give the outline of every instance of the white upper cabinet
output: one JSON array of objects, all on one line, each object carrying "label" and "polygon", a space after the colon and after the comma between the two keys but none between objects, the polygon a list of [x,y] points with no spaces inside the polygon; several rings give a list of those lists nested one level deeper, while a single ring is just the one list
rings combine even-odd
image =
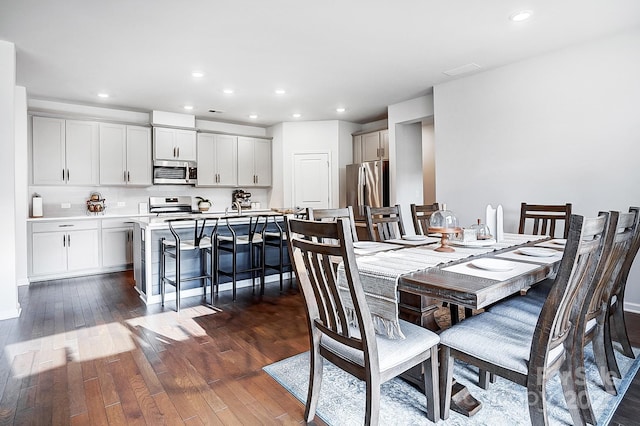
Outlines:
[{"label": "white upper cabinet", "polygon": [[382,130],[378,131],[354,136],[353,141],[354,145],[353,156],[356,163],[383,159],[384,160],[388,160],[389,156],[388,137],[388,130]]},{"label": "white upper cabinet", "polygon": [[154,160],[171,160],[196,161],[196,132],[192,130],[187,130],[167,128],[155,127],[153,131]]},{"label": "white upper cabinet", "polygon": [[237,186],[237,136],[221,135],[205,133],[199,133],[197,139],[197,156],[198,172],[197,186]]},{"label": "white upper cabinet", "polygon": [[138,126],[128,126],[117,124],[101,123],[100,128],[100,185],[151,185],[151,140],[149,128]]},{"label": "white upper cabinet", "polygon": [[33,117],[32,137],[33,149],[33,184],[38,185],[64,184],[79,185],[97,185],[99,181],[99,124],[95,122],[67,120],[43,117]]},{"label": "white upper cabinet", "polygon": [[260,186],[262,187],[271,186],[272,163],[271,154],[271,141],[266,139],[242,137],[238,137],[238,186]]}]

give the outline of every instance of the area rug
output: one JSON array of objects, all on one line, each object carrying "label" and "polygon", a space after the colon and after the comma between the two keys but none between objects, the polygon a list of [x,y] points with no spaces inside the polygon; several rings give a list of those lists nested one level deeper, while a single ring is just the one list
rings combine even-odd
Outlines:
[{"label": "area rug", "polygon": [[[452,411],[448,420],[437,423],[443,425],[530,425],[526,389],[500,377],[485,390],[477,386],[477,371],[474,367],[455,361],[454,374],[458,381],[466,386],[474,397],[482,402],[483,407],[477,414],[469,418]],[[357,425],[363,423],[365,406],[365,384],[325,360],[324,364],[322,388],[316,415],[330,425]],[[424,394],[403,380],[396,378],[382,385],[381,392],[380,425],[415,425],[432,424],[426,417],[426,403]],[[593,353],[589,344],[586,349],[588,389],[593,409],[600,426],[607,424],[640,366],[640,358],[630,359],[623,356],[616,350],[616,356],[623,378],[614,380],[618,393],[617,397],[606,393],[600,384],[600,379],[593,362]],[[305,352],[264,367],[265,371],[304,404],[306,400],[309,369],[309,353]],[[547,383],[548,412],[550,423],[556,425],[572,425],[571,418],[567,409],[558,375]],[[634,348],[636,355],[640,352]]]}]

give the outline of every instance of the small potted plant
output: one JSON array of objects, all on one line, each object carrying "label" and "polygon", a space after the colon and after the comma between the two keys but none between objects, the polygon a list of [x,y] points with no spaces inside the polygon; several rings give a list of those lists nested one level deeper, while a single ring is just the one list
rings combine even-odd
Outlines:
[{"label": "small potted plant", "polygon": [[198,205],[199,211],[204,212],[205,212],[209,210],[212,204],[209,200],[198,196],[199,197],[195,197],[199,200]]}]

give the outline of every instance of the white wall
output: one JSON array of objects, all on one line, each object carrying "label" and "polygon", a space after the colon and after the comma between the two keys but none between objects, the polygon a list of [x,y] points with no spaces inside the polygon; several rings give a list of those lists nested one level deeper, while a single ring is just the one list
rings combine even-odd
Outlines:
[{"label": "white wall", "polygon": [[[409,207],[411,203],[421,203],[423,195],[421,185],[416,185],[416,182],[422,183],[422,135],[421,122],[432,118],[434,114],[432,94],[407,101],[388,106],[390,187],[390,205],[400,204],[403,210],[403,220],[406,225],[412,223]],[[410,225],[406,227],[409,232],[413,229]]]},{"label": "white wall", "polygon": [[13,225],[16,221],[16,197],[15,176],[16,166],[14,129],[15,125],[14,117],[16,105],[14,101],[15,97],[15,75],[16,69],[15,46],[11,43],[0,40],[0,149],[3,154],[0,158],[0,191],[5,202],[4,207],[0,211],[0,223],[5,224],[2,234],[2,242],[3,248],[0,257],[0,295],[0,320],[19,316],[20,310],[18,299],[16,277],[16,230]]},{"label": "white wall", "polygon": [[27,249],[27,227],[24,218],[28,217],[29,213],[29,198],[27,193],[28,183],[28,130],[27,107],[27,96],[25,87],[16,86],[15,91],[14,141],[15,153],[15,204],[16,258],[16,281],[17,285],[28,285]]},{"label": "white wall", "polygon": [[[329,153],[331,161],[331,207],[338,207],[340,203],[341,191],[340,179],[344,174],[345,165],[352,159],[350,154],[352,147],[351,133],[360,129],[360,125],[334,120],[327,121],[295,122],[285,122],[270,128],[268,133],[273,139],[274,146],[281,152],[282,163],[280,168],[274,165],[273,184],[271,195],[271,201],[282,200],[282,207],[293,207],[293,153]],[[274,150],[274,159],[277,154]]]},{"label": "white wall", "polygon": [[422,126],[422,171],[423,193],[423,204],[430,204],[438,201],[436,196],[435,185],[436,174],[435,169],[435,131],[433,121],[432,119],[423,121]]},{"label": "white wall", "polygon": [[[640,29],[628,33],[563,50],[443,84],[434,88],[437,198],[457,213],[463,225],[469,225],[478,217],[482,218],[486,203],[501,204],[505,207],[505,231],[516,231],[520,202],[547,204],[572,202],[575,213],[594,217],[599,210],[627,210],[630,205],[640,205],[640,113]],[[628,283],[626,299],[629,308],[640,311],[640,261],[636,260]]]}]

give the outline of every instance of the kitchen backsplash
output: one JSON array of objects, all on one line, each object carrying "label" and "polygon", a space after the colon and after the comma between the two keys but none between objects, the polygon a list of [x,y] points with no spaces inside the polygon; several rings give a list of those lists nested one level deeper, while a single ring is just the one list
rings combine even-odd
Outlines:
[{"label": "kitchen backsplash", "polygon": [[[99,192],[105,200],[106,210],[104,215],[117,215],[138,214],[139,203],[148,203],[149,196],[167,196],[188,195],[193,198],[193,207],[197,210],[197,196],[209,199],[212,203],[211,211],[222,211],[226,208],[231,206],[231,195],[234,188],[202,188],[180,185],[156,185],[149,187],[138,188],[134,187],[87,187],[29,186],[29,204],[35,192],[42,197],[44,217],[62,217],[87,215],[87,202],[92,192]],[[268,207],[269,189],[261,188],[243,188],[252,194],[251,202],[259,202],[263,208]],[[31,214],[31,204],[28,210]]]}]

